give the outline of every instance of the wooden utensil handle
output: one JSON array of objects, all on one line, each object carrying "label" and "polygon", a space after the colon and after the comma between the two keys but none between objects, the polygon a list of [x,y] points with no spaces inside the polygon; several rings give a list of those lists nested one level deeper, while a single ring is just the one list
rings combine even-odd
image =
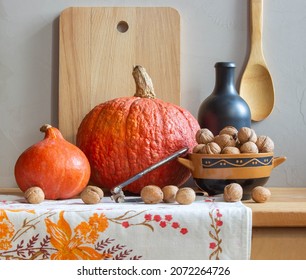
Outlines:
[{"label": "wooden utensil handle", "polygon": [[263,7],[263,0],[251,0],[250,2],[251,8],[250,6],[251,14],[251,42],[254,47],[261,49],[262,43],[262,27],[263,23],[262,19]]}]

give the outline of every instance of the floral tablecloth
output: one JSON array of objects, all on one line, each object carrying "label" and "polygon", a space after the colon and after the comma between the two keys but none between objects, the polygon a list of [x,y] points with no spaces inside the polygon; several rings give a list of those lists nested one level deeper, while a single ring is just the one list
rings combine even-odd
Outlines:
[{"label": "floral tablecloth", "polygon": [[79,198],[59,201],[45,201],[39,205],[28,204],[21,195],[0,195],[0,259],[96,259],[125,259],[134,260],[143,259],[152,260],[163,259],[167,260],[184,259],[204,259],[208,260],[223,259],[249,259],[251,247],[252,221],[251,209],[239,202],[231,203],[225,203],[221,197],[210,197],[198,196],[195,202],[189,205],[169,204],[163,203],[151,205],[145,204],[137,197],[127,197],[125,203],[116,203],[109,197],[104,197],[101,203],[93,205],[86,205]]}]

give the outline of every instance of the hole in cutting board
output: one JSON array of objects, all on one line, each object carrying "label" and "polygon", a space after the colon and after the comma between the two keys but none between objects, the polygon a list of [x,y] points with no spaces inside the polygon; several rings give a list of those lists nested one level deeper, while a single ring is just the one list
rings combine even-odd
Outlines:
[{"label": "hole in cutting board", "polygon": [[121,33],[125,33],[129,28],[129,26],[127,22],[125,21],[120,21],[117,25],[117,30]]}]

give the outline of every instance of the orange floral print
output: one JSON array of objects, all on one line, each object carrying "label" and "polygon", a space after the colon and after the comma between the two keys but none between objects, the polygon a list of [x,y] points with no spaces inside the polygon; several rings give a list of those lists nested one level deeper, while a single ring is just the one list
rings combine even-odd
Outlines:
[{"label": "orange floral print", "polygon": [[31,214],[35,214],[35,210],[33,209],[6,209],[7,212],[17,213],[20,212],[26,212]]},{"label": "orange floral print", "polygon": [[104,214],[97,215],[99,214],[95,213],[90,217],[88,222],[82,222],[75,228],[75,232],[79,237],[82,241],[84,243],[89,243],[94,244],[98,238],[99,236],[99,232],[103,232],[107,229],[108,225],[108,221]]},{"label": "orange floral print", "polygon": [[13,225],[8,218],[4,210],[0,210],[0,250],[7,250],[11,248],[12,247],[12,243],[11,240],[14,234],[15,230]]},{"label": "orange floral print", "polygon": [[59,218],[57,224],[53,222],[47,217],[45,220],[47,231],[50,235],[50,241],[53,247],[57,249],[57,252],[51,255],[51,259],[56,260],[98,260],[108,258],[112,256],[108,254],[102,254],[98,252],[94,249],[85,245],[88,243],[94,243],[97,239],[99,235],[98,232],[103,232],[108,226],[107,218],[101,213],[99,217],[96,213],[90,217],[88,222],[83,222],[78,225],[75,229],[73,234],[69,224],[64,218],[64,211],[60,211]]}]

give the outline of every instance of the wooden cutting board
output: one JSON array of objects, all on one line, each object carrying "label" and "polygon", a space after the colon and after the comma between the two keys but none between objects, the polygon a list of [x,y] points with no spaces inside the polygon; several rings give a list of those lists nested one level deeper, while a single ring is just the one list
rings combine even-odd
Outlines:
[{"label": "wooden cutting board", "polygon": [[135,84],[132,75],[133,65],[140,65],[144,66],[152,79],[157,97],[165,101],[180,105],[180,17],[176,9],[165,7],[73,7],[65,10],[60,14],[59,35],[59,127],[65,139],[75,144],[75,136],[80,123],[84,116],[96,105],[114,98],[126,96],[132,96],[135,92]]}]

